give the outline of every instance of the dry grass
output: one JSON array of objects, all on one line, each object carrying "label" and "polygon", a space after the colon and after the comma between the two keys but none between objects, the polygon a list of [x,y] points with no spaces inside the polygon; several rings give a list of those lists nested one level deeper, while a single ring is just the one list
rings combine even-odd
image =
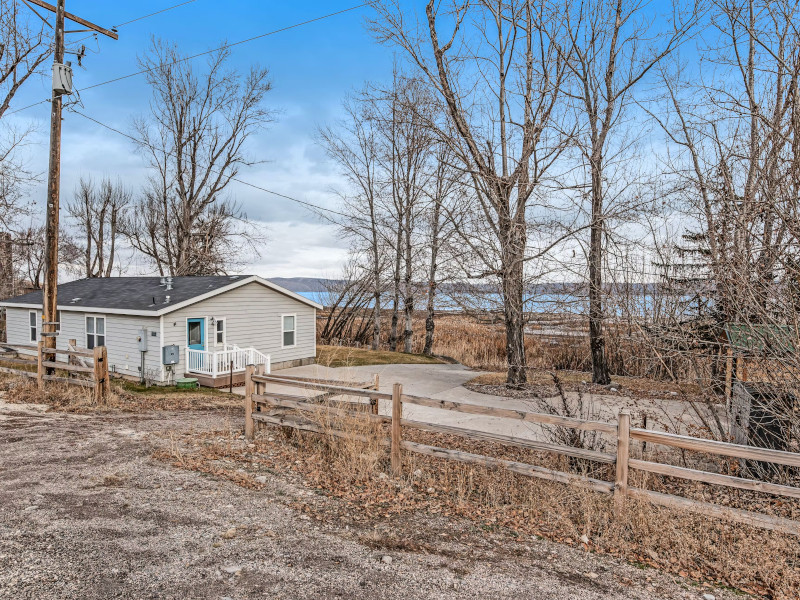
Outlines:
[{"label": "dry grass", "polygon": [[318,364],[330,367],[349,367],[369,365],[402,364],[436,364],[442,361],[438,359],[420,354],[411,354],[399,352],[393,352],[386,350],[373,351],[368,349],[343,346],[334,346],[318,345],[316,359]]},{"label": "dry grass", "polygon": [[[49,405],[52,409],[70,412],[84,412],[93,411],[98,408],[95,403],[92,388],[58,383],[47,383],[41,392],[38,388],[36,380],[27,377],[3,376],[0,380],[0,390],[5,391],[4,400],[9,403],[30,404],[40,404]],[[110,403],[116,402],[116,398],[113,394]]]},{"label": "dry grass", "polygon": [[[694,395],[700,393],[699,387],[695,384],[683,383],[679,384],[667,381],[647,379],[639,377],[615,376],[612,385],[619,393],[634,397],[663,396],[673,394],[683,394],[688,393]],[[561,370],[556,373],[562,383],[565,391],[594,393],[613,394],[607,386],[598,386],[591,384],[591,373],[577,371]],[[544,394],[555,395],[557,390],[553,382],[552,374],[555,370],[545,370],[530,368],[528,372],[528,387],[536,391],[540,391]],[[492,386],[503,386],[506,380],[504,372],[491,372],[480,375],[466,383],[467,387]],[[497,393],[496,389],[490,393]]]},{"label": "dry grass", "polygon": [[[253,475],[259,472],[295,473],[309,487],[336,500],[332,503],[298,502],[295,507],[318,518],[362,524],[395,523],[407,549],[426,548],[425,528],[414,527],[414,514],[467,519],[480,528],[518,540],[521,536],[538,536],[652,566],[702,582],[713,582],[774,599],[797,598],[796,590],[800,587],[800,545],[795,537],[681,511],[653,507],[646,502],[631,500],[621,518],[616,517],[612,497],[499,470],[407,453],[403,457],[403,477],[397,481],[389,478],[388,454],[381,442],[388,432],[360,415],[330,419],[316,417],[314,423],[353,435],[346,438],[300,432],[286,428],[265,427],[250,445],[231,432],[213,432],[203,435],[192,434],[180,440],[179,462],[175,450],[158,456],[177,465],[223,476],[247,487],[257,487]],[[598,466],[526,450],[470,441],[448,435],[408,430],[403,437],[422,443],[541,465],[564,471],[580,472],[606,480],[613,479],[609,465]],[[655,487],[670,492],[663,483]],[[695,495],[704,496],[700,486]],[[634,479],[635,486],[645,483]]]},{"label": "dry grass", "polygon": [[[467,366],[487,371],[502,371],[506,370],[506,338],[503,324],[482,322],[471,316],[460,314],[437,314],[433,350],[434,355],[449,358]],[[626,331],[619,331],[609,324],[606,331],[607,338],[607,356],[612,374],[621,376],[642,377],[657,380],[668,379],[665,364],[681,379],[691,379],[686,365],[668,361],[656,354],[645,340],[637,340],[635,335],[628,335]],[[591,371],[591,360],[588,337],[564,337],[557,339],[531,335],[525,335],[525,343],[528,365],[535,370]],[[425,316],[421,311],[414,315],[412,327],[414,332],[412,347],[413,353],[422,353],[425,334]],[[382,321],[382,344],[387,348],[390,327],[388,311]],[[570,328],[580,328],[581,322],[570,320]],[[397,344],[402,347],[402,340]]]},{"label": "dry grass", "polygon": [[0,375],[0,391],[5,391],[4,400],[11,403],[28,404],[45,404],[58,411],[80,413],[117,411],[136,412],[155,410],[175,411],[180,410],[204,410],[243,409],[243,399],[240,395],[226,393],[216,390],[187,390],[168,387],[153,387],[147,388],[126,382],[115,382],[112,386],[112,393],[105,404],[99,405],[95,403],[92,388],[58,383],[47,383],[43,391],[39,390],[34,379]]}]

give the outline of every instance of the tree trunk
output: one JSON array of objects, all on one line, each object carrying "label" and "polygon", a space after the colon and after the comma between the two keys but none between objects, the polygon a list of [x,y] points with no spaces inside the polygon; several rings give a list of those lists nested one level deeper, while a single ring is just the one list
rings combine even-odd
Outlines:
[{"label": "tree trunk", "polygon": [[434,312],[435,290],[435,281],[431,279],[428,286],[427,309],[427,313],[425,325],[425,339],[423,351],[423,354],[430,356],[433,354],[433,346],[435,326]]},{"label": "tree trunk", "polygon": [[400,294],[400,268],[402,256],[400,249],[402,241],[402,222],[398,222],[398,232],[395,250],[395,259],[393,283],[393,306],[389,341],[390,351],[397,351],[398,333],[398,329]]},{"label": "tree trunk", "polygon": [[434,205],[432,220],[431,251],[428,278],[427,309],[427,313],[425,325],[425,338],[423,354],[430,356],[433,354],[433,346],[435,327],[434,310],[435,306],[437,265],[440,239],[439,239],[441,203],[441,199],[437,198]]},{"label": "tree trunk", "polygon": [[373,331],[372,350],[378,350],[380,347],[381,314],[380,295],[381,297],[380,291],[376,289],[374,293],[373,322]]},{"label": "tree trunk", "polygon": [[405,266],[404,289],[405,294],[404,305],[405,323],[404,338],[404,352],[409,353],[413,352],[413,313],[414,307],[412,255],[411,234],[412,225],[410,214],[410,203],[409,201],[406,215]]},{"label": "tree trunk", "polygon": [[603,332],[602,279],[602,261],[603,209],[601,182],[602,173],[597,159],[592,166],[592,221],[590,231],[589,271],[589,331],[592,362],[592,380],[594,384],[606,385],[610,383],[610,378],[605,349],[605,340]]},{"label": "tree trunk", "polygon": [[374,198],[370,195],[369,205],[370,207],[370,217],[372,232],[371,248],[373,267],[373,283],[374,287],[373,294],[374,301],[373,314],[373,331],[372,350],[376,351],[380,349],[381,321],[381,275],[379,246]]},{"label": "tree trunk", "polygon": [[503,261],[502,286],[505,328],[506,329],[507,377],[506,384],[510,387],[522,387],[527,381],[527,373],[526,356],[524,342],[524,309],[523,298],[524,276],[523,260],[526,243],[525,225],[507,220],[506,231],[502,233],[503,251]]},{"label": "tree trunk", "polygon": [[526,361],[524,342],[524,325],[521,268],[514,268],[519,271],[519,276],[515,273],[508,273],[503,282],[504,310],[505,324],[507,343],[506,347],[508,368],[507,375],[507,385],[513,387],[521,387],[527,382]]}]

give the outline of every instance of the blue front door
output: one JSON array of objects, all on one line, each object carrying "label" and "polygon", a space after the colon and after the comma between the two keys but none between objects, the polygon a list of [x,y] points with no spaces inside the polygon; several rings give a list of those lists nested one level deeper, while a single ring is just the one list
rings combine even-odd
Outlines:
[{"label": "blue front door", "polygon": [[205,350],[205,319],[201,318],[187,319],[187,345],[190,349],[199,350]]}]

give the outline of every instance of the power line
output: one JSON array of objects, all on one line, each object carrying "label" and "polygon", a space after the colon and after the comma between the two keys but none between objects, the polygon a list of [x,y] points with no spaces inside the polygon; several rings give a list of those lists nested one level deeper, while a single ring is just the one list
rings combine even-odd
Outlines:
[{"label": "power line", "polygon": [[[305,201],[246,181],[235,177],[231,178],[231,180],[241,184],[258,190],[276,196],[295,202],[313,210],[326,212],[348,218],[352,219],[354,215],[347,215],[341,212]],[[106,129],[129,139],[138,144],[144,145],[152,149],[156,149],[144,141],[122,131],[116,128],[78,111],[73,110],[74,113]],[[173,152],[164,152],[169,156],[175,157]],[[216,170],[208,167],[212,171]]]},{"label": "power line", "polygon": [[[122,23],[118,25],[113,26],[112,29],[117,29],[131,23],[151,17],[194,2],[197,0],[188,0],[161,10],[138,17]],[[50,97],[18,109],[4,113],[9,115],[26,110],[43,103],[50,101]],[[97,33],[93,33],[70,43],[76,44],[92,37],[96,37]]]},{"label": "power line", "polygon": [[[363,7],[372,5],[376,0],[368,0],[357,5],[310,19],[242,40],[224,45],[216,48],[179,59],[165,65],[159,65],[159,67],[172,65],[210,54],[214,52],[251,42],[260,39],[296,28],[356,10]],[[113,83],[143,74],[148,73],[157,67],[145,69],[109,80],[86,87],[84,91]]]},{"label": "power line", "polygon": [[[177,64],[227,48],[240,45],[279,33],[349,12],[363,7],[372,5],[376,0],[368,0],[360,4],[301,22],[229,44],[174,61],[170,65]],[[83,88],[84,91],[95,88],[150,72],[154,69],[145,69],[140,71],[122,76]],[[49,98],[6,113],[9,115],[26,110],[42,103],[51,101]],[[188,0],[190,1],[132,20],[122,25],[172,9],[196,0]]]},{"label": "power line", "polygon": [[[135,22],[160,14],[194,2],[197,0],[185,0],[187,1],[160,10],[158,11],[143,15],[117,25],[112,26],[112,30],[115,31],[119,28],[129,24]],[[95,32],[70,43],[79,43],[92,37],[96,37]]]},{"label": "power line", "polygon": [[48,98],[36,102],[21,108],[6,112],[5,114],[9,115],[26,110],[33,107],[43,103],[50,102],[52,99]]},{"label": "power line", "polygon": [[187,1],[162,9],[158,11],[147,14],[116,25],[111,29],[117,29],[124,26],[129,24],[135,22],[172,10],[181,6],[195,2],[197,0],[187,0]]}]

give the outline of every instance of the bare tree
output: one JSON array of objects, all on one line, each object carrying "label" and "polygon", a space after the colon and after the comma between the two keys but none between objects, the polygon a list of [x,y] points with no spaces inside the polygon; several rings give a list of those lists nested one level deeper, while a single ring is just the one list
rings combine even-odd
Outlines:
[{"label": "bare tree", "polygon": [[[344,102],[346,117],[335,126],[321,129],[318,138],[329,154],[340,166],[348,182],[347,189],[339,192],[342,199],[342,209],[336,216],[324,215],[354,241],[356,253],[368,258],[373,281],[373,349],[380,345],[382,296],[387,286],[391,288],[391,323],[388,339],[390,349],[395,350],[402,336],[405,352],[411,352],[413,345],[413,315],[420,254],[420,221],[433,172],[434,132],[429,125],[437,110],[427,89],[418,82],[395,71],[391,85],[386,90],[372,83]],[[403,336],[399,334],[401,306],[403,314]],[[392,276],[386,277],[385,272],[390,264]]]},{"label": "bare tree", "polygon": [[[664,241],[665,267],[671,269],[667,279],[682,302],[657,330],[659,345],[680,348],[693,366],[699,383],[706,388],[710,406],[724,390],[730,403],[732,377],[747,378],[732,355],[742,351],[742,342],[731,341],[732,331],[744,332],[753,346],[748,348],[757,381],[775,386],[774,390],[797,389],[800,371],[795,352],[785,346],[800,343],[797,315],[797,269],[800,245],[797,198],[800,191],[800,157],[799,132],[800,37],[797,30],[798,8],[795,2],[736,1],[710,3],[711,27],[706,36],[708,44],[698,49],[706,63],[716,65],[712,76],[691,71],[679,63],[660,69],[666,100],[663,111],[652,113],[666,135],[670,153],[665,157],[666,170],[671,176],[675,211],[686,224],[680,238]],[[764,405],[777,429],[787,421],[800,428],[797,418],[780,407],[778,413]],[[732,434],[713,411],[712,431],[723,440]],[[730,418],[726,425],[734,425],[739,419]]]},{"label": "bare tree", "polygon": [[372,293],[372,333],[371,346],[373,350],[379,349],[381,341],[381,298],[384,287],[383,273],[384,259],[381,249],[383,245],[383,233],[381,229],[381,182],[378,175],[380,147],[375,130],[375,120],[368,88],[360,93],[346,98],[343,104],[345,116],[335,127],[320,128],[317,138],[332,159],[337,162],[351,190],[340,193],[343,209],[337,216],[326,212],[322,216],[335,222],[346,235],[357,240],[357,245],[367,246],[366,254],[369,258]]},{"label": "bare tree", "polygon": [[462,172],[454,166],[454,156],[447,143],[439,142],[435,152],[432,177],[427,187],[428,203],[423,218],[426,223],[426,248],[428,257],[427,276],[425,335],[423,354],[432,356],[435,330],[435,315],[438,287],[442,280],[442,273],[440,262],[450,262],[452,252],[448,251],[450,242],[460,228],[459,208],[465,205],[461,200],[465,186],[465,178]]},{"label": "bare tree", "polygon": [[318,336],[325,344],[362,344],[369,340],[372,321],[368,309],[372,297],[372,275],[359,264],[358,253],[351,253],[340,280],[329,280],[326,284],[326,297],[323,302],[327,308],[328,314]]},{"label": "bare tree", "polygon": [[413,345],[413,317],[415,297],[415,278],[418,253],[417,246],[418,221],[423,211],[423,200],[431,180],[431,166],[435,139],[431,124],[435,120],[437,107],[424,85],[418,80],[394,73],[392,88],[384,92],[376,105],[383,108],[381,129],[388,149],[383,160],[388,162],[385,171],[390,173],[391,207],[392,226],[396,234],[387,238],[394,248],[394,301],[389,342],[391,350],[395,350],[399,337],[398,331],[400,296],[402,290],[403,320],[403,351],[411,353]]},{"label": "bare tree", "polygon": [[[43,225],[29,227],[20,233],[14,241],[14,252],[16,259],[16,265],[17,277],[23,282],[27,281],[36,289],[41,289],[44,270],[45,229]],[[82,257],[81,249],[76,246],[68,232],[63,230],[59,234],[59,263],[70,269],[78,264]]]},{"label": "bare tree", "polygon": [[[46,25],[31,9],[18,0],[4,0],[0,5],[0,123],[23,84],[35,74],[40,73],[44,63],[52,52],[48,39]],[[0,227],[8,228],[14,218],[19,217],[22,211],[22,188],[36,178],[18,158],[17,150],[26,143],[31,128],[11,128],[4,125],[3,138],[0,142]]]},{"label": "bare tree", "polygon": [[548,169],[564,147],[564,137],[551,134],[566,73],[565,59],[558,50],[562,20],[552,6],[521,1],[499,2],[439,2],[429,0],[423,26],[407,15],[397,1],[377,5],[379,20],[372,25],[378,37],[401,48],[446,108],[446,116],[457,136],[448,140],[464,171],[470,175],[478,205],[477,213],[486,231],[491,231],[496,242],[496,252],[476,248],[484,263],[480,272],[471,274],[478,278],[497,278],[501,284],[507,343],[508,385],[520,386],[526,382],[523,300],[528,229],[527,214],[528,204]]},{"label": "bare tree", "polygon": [[81,179],[72,199],[67,206],[67,211],[74,223],[80,242],[75,241],[81,248],[84,258],[82,273],[83,277],[111,277],[116,263],[120,233],[120,226],[126,217],[126,213],[132,200],[132,194],[120,182],[114,183],[105,177],[96,188],[91,179]]},{"label": "bare tree", "polygon": [[666,26],[660,21],[656,24],[649,5],[638,0],[606,0],[578,4],[574,11],[567,12],[567,27],[571,39],[563,54],[574,79],[571,95],[575,98],[582,132],[575,138],[588,166],[588,185],[590,204],[590,240],[588,256],[589,278],[589,329],[594,383],[608,384],[610,380],[603,329],[603,255],[607,221],[606,169],[612,133],[621,126],[625,112],[634,101],[633,91],[651,69],[672,52],[687,35],[694,21],[692,17],[680,22],[680,12],[675,10],[676,20]]},{"label": "bare tree", "polygon": [[231,51],[224,49],[211,53],[204,73],[198,74],[175,46],[154,39],[150,53],[140,60],[153,93],[149,117],[138,119],[135,124],[138,150],[147,158],[153,171],[148,183],[124,222],[124,233],[132,246],[150,259],[160,273],[178,275],[223,273],[235,263],[244,245],[255,251],[258,240],[239,205],[224,194],[241,167],[253,164],[243,152],[249,136],[272,120],[272,113],[263,106],[264,97],[271,87],[266,68],[253,67],[246,76],[226,66]]}]

